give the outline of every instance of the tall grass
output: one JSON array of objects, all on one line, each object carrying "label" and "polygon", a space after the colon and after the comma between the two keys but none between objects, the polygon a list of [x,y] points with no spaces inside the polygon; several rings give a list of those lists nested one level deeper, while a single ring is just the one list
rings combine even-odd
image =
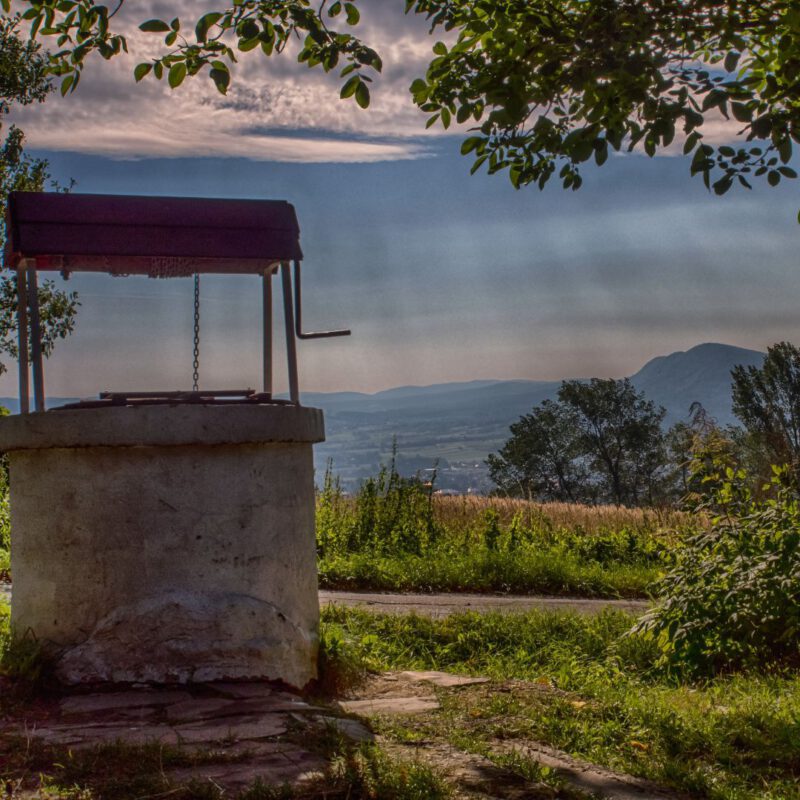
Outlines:
[{"label": "tall grass", "polygon": [[328,588],[439,591],[494,591],[622,597],[642,596],[661,571],[664,555],[678,544],[677,530],[696,527],[697,521],[681,512],[555,503],[544,504],[501,498],[438,496],[432,484],[399,476],[392,465],[364,483],[354,496],[345,495],[329,469],[317,501],[317,539],[321,585]]}]

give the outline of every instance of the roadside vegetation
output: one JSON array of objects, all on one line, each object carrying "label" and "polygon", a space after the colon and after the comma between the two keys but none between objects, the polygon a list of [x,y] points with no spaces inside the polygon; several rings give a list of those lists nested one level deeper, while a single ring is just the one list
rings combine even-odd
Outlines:
[{"label": "roadside vegetation", "polygon": [[705,453],[694,473],[705,489],[697,510],[707,521],[699,531],[683,538],[663,559],[665,574],[653,585],[654,608],[641,619],[611,610],[594,616],[536,611],[518,615],[462,614],[438,620],[413,616],[382,616],[334,607],[324,613],[324,640],[351,677],[361,670],[430,669],[490,676],[494,683],[440,695],[442,710],[410,720],[384,724],[382,732],[402,743],[443,739],[461,749],[479,753],[523,775],[539,775],[542,771],[527,744],[543,743],[592,763],[652,780],[697,798],[716,800],[797,800],[800,796],[800,503],[792,467],[773,468],[770,482],[756,487],[745,470],[730,467],[721,456]]},{"label": "roadside vegetation", "polygon": [[654,581],[663,573],[665,556],[677,542],[679,531],[698,531],[698,518],[670,510],[652,510],[560,503],[540,503],[504,498],[435,496],[435,486],[399,476],[392,464],[373,479],[368,479],[354,496],[345,495],[329,472],[317,502],[317,537],[320,584],[323,588],[403,591],[500,592],[598,597],[646,597]]}]

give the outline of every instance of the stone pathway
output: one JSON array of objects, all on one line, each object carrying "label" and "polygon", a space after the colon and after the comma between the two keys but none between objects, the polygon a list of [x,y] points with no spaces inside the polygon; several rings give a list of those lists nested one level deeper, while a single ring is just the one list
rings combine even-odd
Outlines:
[{"label": "stone pathway", "polygon": [[[189,766],[167,767],[162,774],[172,788],[198,781],[220,789],[230,798],[259,781],[274,786],[288,784],[305,788],[309,797],[324,796],[311,787],[324,777],[329,763],[312,748],[313,732],[331,725],[355,742],[377,741],[388,753],[408,761],[424,761],[445,776],[462,800],[531,800],[554,796],[550,787],[525,780],[485,757],[462,751],[437,736],[413,743],[373,734],[368,719],[437,713],[440,692],[457,692],[466,687],[491,683],[487,678],[454,675],[435,671],[404,671],[372,676],[352,698],[339,700],[338,710],[312,705],[299,696],[262,682],[223,682],[159,689],[145,688],[72,694],[10,719],[0,720],[0,745],[11,737],[77,751],[119,741],[130,745],[158,743],[200,758]],[[577,760],[567,754],[537,743],[512,739],[495,740],[489,749],[492,756],[517,753],[553,770],[573,791],[610,800],[676,800],[676,796],[644,781]],[[14,798],[38,795],[12,792]]]},{"label": "stone pathway", "polygon": [[233,794],[251,785],[258,779],[272,785],[301,784],[321,777],[328,765],[324,758],[285,737],[291,726],[318,725],[331,711],[310,705],[297,696],[264,683],[210,683],[187,688],[113,691],[65,696],[44,714],[40,708],[34,716],[0,721],[0,740],[18,736],[74,751],[117,742],[135,745],[157,743],[204,755],[203,764],[165,770],[164,777],[176,786],[193,780],[213,783]]},{"label": "stone pathway", "polygon": [[458,612],[472,611],[483,612],[517,613],[536,609],[571,611],[590,614],[609,608],[636,614],[644,613],[650,605],[647,600],[616,600],[589,598],[571,598],[536,596],[464,594],[419,594],[352,592],[319,590],[320,606],[340,605],[347,607],[362,607],[375,612],[398,614],[414,612],[418,614],[440,618]]},{"label": "stone pathway", "polygon": [[[388,752],[409,761],[422,760],[441,772],[455,785],[458,797],[488,800],[517,800],[552,797],[552,788],[524,780],[495,764],[488,758],[458,750],[445,741],[429,739],[411,744],[395,740],[388,736],[380,736],[376,739]],[[678,796],[664,790],[652,783],[573,758],[567,753],[538,743],[510,738],[496,741],[491,748],[491,755],[518,754],[552,770],[568,787],[589,797],[600,797],[609,800],[677,800]],[[350,699],[338,702],[342,710],[365,717],[400,717],[435,712],[439,706],[434,687],[454,692],[465,686],[491,683],[487,678],[458,676],[437,672],[420,672],[408,671],[372,676],[363,689]]]}]

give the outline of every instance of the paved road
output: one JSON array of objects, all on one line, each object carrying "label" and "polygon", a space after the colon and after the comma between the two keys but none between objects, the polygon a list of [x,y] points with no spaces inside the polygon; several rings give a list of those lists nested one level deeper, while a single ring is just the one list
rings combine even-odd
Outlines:
[{"label": "paved road", "polygon": [[[606,607],[641,614],[648,606],[647,601],[633,600],[609,600],[530,596],[459,594],[413,594],[324,591],[319,592],[321,606],[336,605],[367,608],[374,611],[397,614],[414,612],[439,618],[460,611],[490,611],[508,613],[537,609],[577,611],[583,613],[596,613]],[[10,601],[11,585],[0,582],[0,600]]]},{"label": "paved road", "polygon": [[435,617],[443,617],[458,611],[488,611],[510,613],[536,609],[577,611],[583,613],[596,613],[606,608],[611,608],[639,614],[648,608],[648,602],[641,600],[610,600],[533,596],[462,594],[412,594],[324,591],[320,593],[320,606],[339,605],[350,607],[361,607],[384,613],[405,613],[414,612]]}]

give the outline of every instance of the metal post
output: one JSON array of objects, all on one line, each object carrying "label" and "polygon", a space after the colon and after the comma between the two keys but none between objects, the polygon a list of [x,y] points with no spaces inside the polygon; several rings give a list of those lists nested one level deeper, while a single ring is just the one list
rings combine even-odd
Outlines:
[{"label": "metal post", "polygon": [[28,331],[28,298],[26,276],[24,269],[20,267],[17,271],[17,314],[18,336],[18,357],[20,408],[20,413],[25,414],[29,413],[30,408],[29,401],[29,382]]},{"label": "metal post", "polygon": [[263,392],[271,397],[273,390],[273,370],[272,366],[273,354],[273,326],[272,311],[273,307],[272,292],[272,269],[267,269],[262,276],[263,286],[262,304],[263,308]]},{"label": "metal post", "polygon": [[287,352],[288,374],[290,393],[290,401],[295,404],[299,404],[299,388],[293,306],[291,273],[289,262],[283,262],[281,268],[284,308],[285,333]]},{"label": "metal post", "polygon": [[45,408],[43,365],[40,318],[39,310],[37,273],[35,269],[27,269],[28,301],[30,313],[31,343],[31,348],[34,394],[34,407],[36,412],[43,412]]}]

